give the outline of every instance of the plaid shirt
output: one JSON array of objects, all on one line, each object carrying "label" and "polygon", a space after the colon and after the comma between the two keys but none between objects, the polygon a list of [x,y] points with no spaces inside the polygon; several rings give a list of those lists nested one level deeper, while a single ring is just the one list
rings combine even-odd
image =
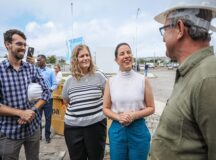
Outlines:
[{"label": "plaid shirt", "polygon": [[[23,110],[30,109],[32,108],[34,104],[30,104],[28,100],[27,93],[28,85],[33,82],[35,82],[41,85],[43,91],[41,99],[45,100],[46,102],[50,97],[50,93],[47,85],[39,72],[39,70],[33,65],[22,61],[21,66],[18,71],[15,70],[8,60],[5,60],[0,63],[0,102],[5,105],[15,108]],[[18,124],[17,120],[20,118],[16,116],[10,116],[0,115],[0,132],[6,136],[7,138],[14,139],[22,139],[29,136],[33,135],[33,134],[40,125],[40,122],[41,118],[38,112],[37,112],[35,117],[32,121],[31,123],[26,123],[28,124],[22,125]]]}]

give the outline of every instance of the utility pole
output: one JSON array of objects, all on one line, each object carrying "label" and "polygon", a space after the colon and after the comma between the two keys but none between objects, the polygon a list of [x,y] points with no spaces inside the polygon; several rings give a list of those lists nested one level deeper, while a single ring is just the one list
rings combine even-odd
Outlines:
[{"label": "utility pole", "polygon": [[138,71],[138,60],[137,51],[137,47],[138,37],[137,39],[138,35],[137,37],[138,27],[138,17],[140,10],[140,8],[137,8],[136,19],[136,48],[135,53],[136,51],[136,71]]},{"label": "utility pole", "polygon": [[74,22],[73,17],[73,2],[71,2],[71,15],[72,19],[71,17],[72,25],[72,37],[74,37],[74,36],[73,33],[74,35],[73,30],[73,20]]},{"label": "utility pole", "polygon": [[96,66],[96,50],[94,53],[95,64]]},{"label": "utility pole", "polygon": [[[71,45],[69,40],[66,40],[66,44],[68,49],[68,52],[66,54],[66,63],[70,64],[70,55],[72,51],[71,48],[70,44]],[[70,38],[73,39],[74,35],[73,31],[74,33],[73,28],[73,2],[70,3],[71,13],[71,34]]]}]

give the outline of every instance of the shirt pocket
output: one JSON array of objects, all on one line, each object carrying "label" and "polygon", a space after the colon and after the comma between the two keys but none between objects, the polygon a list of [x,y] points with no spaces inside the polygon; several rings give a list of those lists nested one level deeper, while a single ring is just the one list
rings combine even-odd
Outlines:
[{"label": "shirt pocket", "polygon": [[159,139],[154,139],[154,140],[151,145],[150,155],[150,159],[153,160],[179,160],[179,158],[177,154],[177,152],[173,151],[170,146],[161,140]]},{"label": "shirt pocket", "polygon": [[180,143],[182,138],[182,134],[184,118],[176,111],[177,112],[171,111],[173,110],[166,109],[163,113],[161,117],[158,129],[158,134],[159,132],[161,136],[166,138],[167,140],[172,142],[173,143],[181,144]]}]

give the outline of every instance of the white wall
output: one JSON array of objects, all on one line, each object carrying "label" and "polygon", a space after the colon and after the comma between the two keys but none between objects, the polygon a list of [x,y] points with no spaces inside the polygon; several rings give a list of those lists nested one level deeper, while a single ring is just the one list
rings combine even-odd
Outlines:
[{"label": "white wall", "polygon": [[119,68],[115,61],[114,51],[114,47],[108,47],[102,46],[104,47],[98,47],[94,50],[96,51],[92,53],[93,59],[97,58],[96,59],[96,66],[105,73],[116,73],[118,72],[118,68]]}]

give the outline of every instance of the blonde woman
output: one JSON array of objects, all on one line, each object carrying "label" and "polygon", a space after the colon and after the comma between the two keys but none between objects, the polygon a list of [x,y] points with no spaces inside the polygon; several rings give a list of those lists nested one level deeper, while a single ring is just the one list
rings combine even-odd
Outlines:
[{"label": "blonde woman", "polygon": [[64,133],[66,142],[71,160],[102,160],[104,156],[105,145],[106,137],[106,120],[102,110],[103,100],[103,92],[105,84],[106,79],[104,75],[95,71],[95,67],[93,63],[91,54],[88,45],[79,45],[74,48],[72,53],[71,60],[71,66],[72,76],[65,82],[62,95],[64,100],[67,104],[67,110],[65,116],[65,128]]}]

